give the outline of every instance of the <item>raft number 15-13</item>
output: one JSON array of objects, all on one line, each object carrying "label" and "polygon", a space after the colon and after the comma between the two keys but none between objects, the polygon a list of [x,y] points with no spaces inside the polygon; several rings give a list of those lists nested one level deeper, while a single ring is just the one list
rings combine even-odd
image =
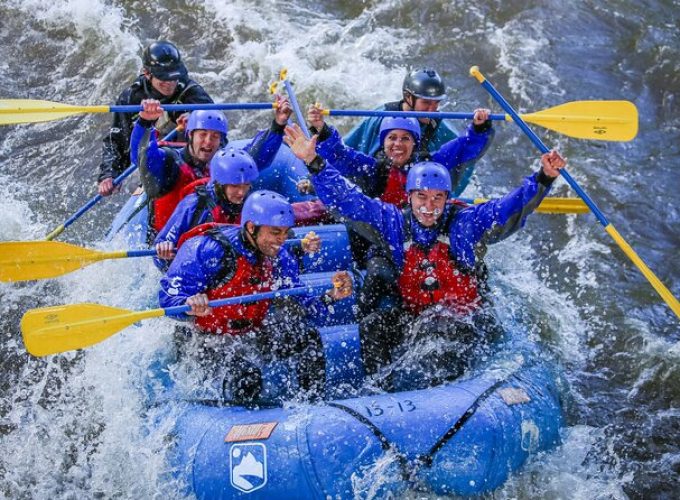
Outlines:
[{"label": "raft number 15-13", "polygon": [[365,407],[366,412],[369,417],[378,417],[384,414],[386,410],[392,410],[396,409],[401,412],[404,413],[415,411],[417,409],[414,403],[410,400],[402,400],[404,401],[399,401],[394,405],[391,404],[384,407],[375,403]]}]

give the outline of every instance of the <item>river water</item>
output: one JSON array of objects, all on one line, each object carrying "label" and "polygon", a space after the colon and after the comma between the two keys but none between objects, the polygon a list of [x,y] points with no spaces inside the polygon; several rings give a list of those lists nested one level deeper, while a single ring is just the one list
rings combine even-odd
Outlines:
[{"label": "river water", "polygon": [[[449,111],[469,111],[481,105],[501,111],[467,71],[474,64],[522,112],[538,111],[569,101],[595,99],[632,100],[640,111],[640,132],[633,142],[622,143],[577,140],[536,128],[547,145],[559,148],[568,159],[570,173],[676,297],[680,295],[679,247],[680,163],[680,3],[676,1],[494,1],[388,0],[356,2],[174,0],[162,3],[91,0],[0,0],[0,97],[50,100],[74,104],[111,104],[141,66],[140,50],[153,39],[167,38],[179,44],[191,74],[219,102],[268,100],[267,86],[285,66],[303,104],[319,100],[331,108],[369,108],[398,97],[406,68],[428,65],[437,68],[447,81]],[[490,283],[506,311],[526,317],[531,331],[557,356],[572,389],[562,447],[534,459],[492,498],[676,498],[680,487],[680,334],[679,321],[592,215],[535,215],[521,233],[489,250]],[[164,475],[164,428],[143,432],[144,398],[140,389],[147,367],[169,344],[171,320],[153,320],[85,351],[39,359],[26,354],[18,327],[23,312],[35,307],[86,301],[134,309],[153,306],[158,277],[149,261],[138,259],[105,262],[57,279],[19,284],[0,284],[0,495],[10,498],[143,498],[179,495]],[[101,138],[109,126],[109,116],[91,114],[54,122],[0,127],[0,240],[42,239],[94,194]],[[508,191],[537,166],[538,152],[516,126],[502,123],[465,196],[494,196]],[[60,239],[93,247],[101,245],[105,229],[136,183],[128,182],[125,192],[106,200],[67,230]],[[245,137],[270,121],[268,112],[230,112],[230,138]],[[552,195],[576,196],[562,179],[557,181]],[[345,132],[354,123],[351,119],[333,120]]]}]

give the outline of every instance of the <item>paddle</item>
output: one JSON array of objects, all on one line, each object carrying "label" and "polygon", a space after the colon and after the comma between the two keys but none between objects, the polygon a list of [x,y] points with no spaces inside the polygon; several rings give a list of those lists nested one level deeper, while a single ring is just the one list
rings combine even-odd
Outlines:
[{"label": "paddle", "polygon": [[[589,208],[581,199],[575,198],[570,198],[550,197],[542,200],[541,204],[537,207],[536,211],[540,213],[561,214],[581,214],[589,212]],[[457,200],[472,204],[479,204],[488,201],[488,199],[478,198],[473,199],[469,198],[456,198]]]},{"label": "paddle", "polygon": [[[74,271],[99,261],[111,259],[157,256],[156,249],[132,250],[126,250],[105,252],[56,241],[29,241],[27,242],[0,242],[0,282],[8,282],[27,281],[57,277]],[[292,238],[285,241],[285,246],[299,245],[304,238]]]},{"label": "paddle", "polygon": [[[574,138],[603,140],[608,141],[630,141],[637,135],[638,127],[638,112],[634,104],[628,101],[574,101],[533,113],[520,115],[523,120]],[[323,114],[333,116],[361,116],[392,117],[397,116],[404,117],[450,119],[472,119],[474,113],[450,112],[382,111],[346,110],[330,109],[323,111]],[[512,114],[492,114],[489,119],[504,121],[513,121]]]},{"label": "paddle", "polygon": [[[560,174],[582,199],[615,242],[637,267],[679,319],[680,317],[680,304],[670,291],[648,267],[606,218],[593,201],[577,183],[565,169],[561,169]],[[515,122],[542,153],[546,153],[550,150],[528,126],[505,99],[481,73],[476,65],[470,69],[470,75],[477,79],[482,86],[499,104],[506,112],[510,114]]]},{"label": "paddle", "polygon": [[[139,321],[149,318],[180,315],[190,310],[188,305],[139,311],[130,310],[90,303],[63,305],[29,310],[21,319],[21,329],[25,345],[28,352],[35,356],[44,356],[84,348],[98,343],[110,337],[121,330]],[[218,307],[227,305],[242,304],[288,296],[294,296],[321,293],[332,284],[329,280],[312,286],[298,287],[250,295],[214,300],[209,302],[210,307]]]},{"label": "paddle", "polygon": [[[61,234],[63,231],[77,220],[102,199],[105,197],[98,193],[79,209],[68,219],[64,223],[57,227],[44,238],[47,240],[52,240]],[[137,164],[131,164],[126,170],[113,180],[113,187],[117,186],[120,184],[137,169]],[[165,136],[161,141],[171,141],[180,129],[178,126]]]},{"label": "paddle", "polygon": [[[104,105],[79,106],[49,101],[24,99],[2,99],[0,103],[0,125],[10,125],[15,124],[44,122],[62,119],[71,116],[87,113],[107,113],[111,112],[128,113],[139,113],[142,109],[142,105],[116,105],[110,106]],[[162,109],[169,112],[176,111],[215,110],[240,110],[273,109],[274,103],[213,103],[191,104],[163,104]]]},{"label": "paddle", "polygon": [[291,84],[287,79],[287,70],[283,69],[280,73],[280,79],[284,86],[289,97],[289,99],[295,113],[298,123],[306,138],[311,138],[310,132],[306,124],[305,118],[300,108],[294,91]]}]

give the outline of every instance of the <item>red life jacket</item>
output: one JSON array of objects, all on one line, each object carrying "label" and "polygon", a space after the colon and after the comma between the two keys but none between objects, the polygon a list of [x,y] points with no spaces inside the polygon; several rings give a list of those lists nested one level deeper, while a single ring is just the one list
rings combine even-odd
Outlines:
[{"label": "red life jacket", "polygon": [[479,283],[475,274],[458,269],[449,252],[448,236],[450,224],[453,218],[454,211],[440,230],[440,235],[438,239],[430,248],[426,249],[411,241],[410,221],[411,210],[404,211],[407,240],[405,244],[404,266],[398,280],[398,284],[406,309],[413,314],[418,314],[427,308],[438,303],[446,305],[463,314],[468,313],[481,305],[481,296],[479,292]]},{"label": "red life jacket", "polygon": [[400,168],[394,167],[390,167],[384,190],[380,197],[381,201],[394,205],[400,208],[404,207],[408,201],[408,196],[405,189],[407,177],[407,173]]},{"label": "red life jacket", "polygon": [[205,222],[207,223],[200,224],[192,228],[188,231],[182,234],[176,245],[176,251],[180,250],[179,249],[187,240],[196,236],[201,236],[213,229],[215,229],[224,226],[233,226],[233,224],[229,224],[213,222]]},{"label": "red life jacket", "polygon": [[[182,198],[181,194],[184,188],[194,182],[203,178],[198,175],[195,169],[185,162],[179,168],[179,172],[177,180],[171,190],[167,193],[153,200],[150,212],[150,223],[156,232],[160,231],[165,225],[169,219]],[[207,170],[203,174],[207,179],[208,173]]]},{"label": "red life jacket", "polygon": [[[271,259],[266,259],[259,261],[254,265],[249,262],[246,257],[237,253],[224,235],[218,229],[204,233],[220,243],[226,252],[224,261],[227,271],[220,278],[217,286],[212,286],[205,292],[210,300],[240,296],[270,291],[273,281],[273,268]],[[212,314],[202,317],[195,317],[195,324],[206,333],[237,335],[258,327],[262,324],[270,304],[269,299],[246,304],[227,305],[213,309]]]}]

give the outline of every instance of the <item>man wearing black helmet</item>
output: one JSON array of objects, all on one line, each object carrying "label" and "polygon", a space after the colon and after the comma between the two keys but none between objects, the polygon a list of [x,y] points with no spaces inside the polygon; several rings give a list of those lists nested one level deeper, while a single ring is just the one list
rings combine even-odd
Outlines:
[{"label": "man wearing black helmet", "polygon": [[[213,101],[203,88],[189,77],[179,51],[175,45],[167,41],[158,41],[151,44],[143,51],[143,71],[130,86],[119,95],[116,105],[138,105],[145,99],[156,99],[163,104],[188,103],[212,103]],[[131,131],[137,116],[131,113],[114,113],[113,123],[108,133],[103,140],[103,151],[98,180],[99,184],[98,189],[100,195],[107,196],[114,192],[113,178],[123,172],[130,164],[129,144]],[[182,113],[170,113],[168,119],[174,127]]]},{"label": "man wearing black helmet", "polygon": [[[390,111],[413,111],[434,112],[438,111],[439,104],[446,98],[446,86],[440,75],[434,69],[423,68],[410,71],[405,78],[402,86],[403,96],[401,100],[384,104],[381,110]],[[373,156],[380,148],[380,129],[383,117],[370,117],[363,121],[343,138],[345,144],[354,149]],[[421,135],[419,143],[419,151],[423,153],[437,151],[446,143],[456,138],[457,134],[444,121],[424,118],[420,119]],[[457,196],[464,190],[468,183],[475,163],[470,163],[466,168],[455,187],[452,195]],[[491,126],[489,122],[485,127]]]}]

